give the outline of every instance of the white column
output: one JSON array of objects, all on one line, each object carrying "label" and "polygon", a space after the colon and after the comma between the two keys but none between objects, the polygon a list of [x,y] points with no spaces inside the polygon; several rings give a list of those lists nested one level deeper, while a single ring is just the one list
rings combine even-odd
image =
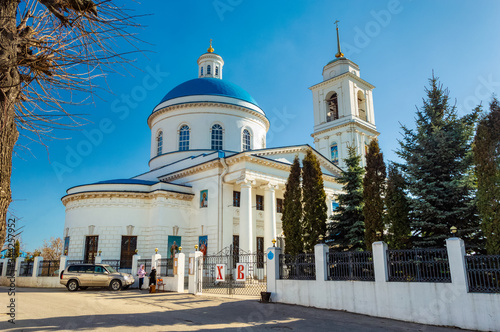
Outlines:
[{"label": "white column", "polygon": [[326,255],[329,250],[329,247],[325,244],[318,244],[314,246],[315,258],[316,280],[317,281],[323,281],[327,280],[327,271],[326,266],[327,264],[326,259]]},{"label": "white column", "polygon": [[193,274],[189,274],[188,280],[189,278],[188,291],[191,294],[197,294],[202,292],[201,286],[200,288],[199,285],[202,281],[203,275],[203,254],[201,251],[197,251],[189,254],[189,257],[193,259],[192,264],[193,264],[192,269]]},{"label": "white column", "polygon": [[241,185],[240,219],[239,236],[239,248],[247,252],[254,252],[253,220],[252,207],[252,184],[249,182],[243,182]]},{"label": "white column", "polygon": [[375,282],[388,282],[387,257],[387,251],[388,247],[386,243],[382,241],[372,243],[372,249],[374,269]]},{"label": "white column", "polygon": [[7,267],[8,261],[9,260],[5,258],[0,260],[1,261],[3,262],[3,266],[1,271],[0,272],[0,276],[6,276]]},{"label": "white column", "polygon": [[22,262],[26,259],[22,257],[17,257],[15,261],[15,277],[17,277],[19,276],[21,263]]},{"label": "white column", "polygon": [[95,257],[95,259],[94,263],[97,264],[101,264],[102,262],[102,256],[99,255]]},{"label": "white column", "polygon": [[452,285],[457,287],[457,289],[464,292],[468,292],[468,284],[466,267],[465,256],[465,247],[464,242],[462,239],[454,237],[446,240],[446,244],[452,282]]},{"label": "white column", "polygon": [[272,240],[276,238],[276,206],[275,189],[275,185],[269,184],[264,187],[265,192],[264,203],[264,248],[268,247],[272,247]]},{"label": "white column", "polygon": [[[69,256],[63,255],[60,258],[60,268],[59,266],[60,271],[62,271],[66,268],[68,257]],[[36,257],[35,258],[36,260]],[[34,267],[35,269],[35,266]]]}]

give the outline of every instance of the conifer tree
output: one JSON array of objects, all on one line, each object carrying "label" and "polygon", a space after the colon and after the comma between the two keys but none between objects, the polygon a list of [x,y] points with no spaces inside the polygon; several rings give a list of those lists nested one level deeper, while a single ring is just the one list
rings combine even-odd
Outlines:
[{"label": "conifer tree", "polygon": [[360,165],[360,156],[357,155],[354,147],[348,147],[348,158],[344,159],[347,169],[337,181],[343,185],[344,194],[338,195],[338,201],[339,205],[335,214],[331,216],[332,221],[329,226],[329,238],[330,245],[339,250],[352,249],[360,249],[364,248],[364,229],[363,206],[363,190],[362,183],[364,170]]},{"label": "conifer tree", "polygon": [[[363,199],[364,201],[363,212],[365,227],[365,244],[368,251],[372,251],[372,243],[378,241],[382,240],[382,236],[384,229],[384,199],[385,193],[386,167],[383,159],[383,155],[380,151],[379,145],[376,140],[372,140],[369,145],[366,157],[366,172],[363,181]],[[380,232],[381,236],[377,236],[377,232]]]},{"label": "conifer tree", "polygon": [[427,97],[422,108],[417,111],[415,131],[402,126],[403,134],[403,139],[399,141],[401,147],[397,153],[404,161],[400,166],[404,173],[408,184],[410,208],[412,215],[411,227],[414,235],[413,244],[418,247],[442,247],[446,238],[450,237],[450,226],[456,226],[459,230],[458,235],[466,241],[469,247],[473,247],[476,240],[479,227],[474,200],[474,189],[472,173],[472,159],[471,146],[474,127],[477,120],[479,110],[475,109],[472,113],[461,117],[457,116],[455,107],[449,105],[448,91],[443,89],[437,78],[433,77],[430,80],[430,88],[426,89]]},{"label": "conifer tree", "polygon": [[325,236],[326,234],[327,207],[321,168],[318,161],[312,151],[308,150],[303,162],[302,174],[303,188],[303,212],[304,210],[303,226],[304,248],[306,252],[312,252],[318,241],[320,235]]},{"label": "conifer tree", "polygon": [[490,112],[480,121],[476,132],[473,151],[474,155],[475,170],[477,178],[477,206],[481,218],[483,234],[486,238],[486,249],[488,254],[493,255],[500,255],[500,105],[498,99],[494,98],[490,105]]},{"label": "conifer tree", "polygon": [[388,167],[388,175],[385,201],[386,205],[386,213],[385,222],[388,227],[389,236],[387,241],[391,249],[409,249],[411,246],[410,235],[411,237],[411,232],[409,216],[409,204],[405,194],[406,186],[404,179],[402,175],[394,164],[390,164]]},{"label": "conifer tree", "polygon": [[291,167],[291,171],[286,184],[286,189],[284,195],[284,204],[282,218],[282,222],[283,232],[285,236],[285,253],[287,254],[296,255],[303,252],[302,231],[302,218],[303,214],[302,207],[302,196],[300,180],[301,172],[300,164],[298,156],[296,156]]}]

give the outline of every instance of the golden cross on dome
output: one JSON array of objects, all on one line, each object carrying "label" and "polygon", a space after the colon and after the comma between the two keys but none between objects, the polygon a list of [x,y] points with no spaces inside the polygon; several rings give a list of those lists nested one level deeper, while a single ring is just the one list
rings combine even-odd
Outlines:
[{"label": "golden cross on dome", "polygon": [[344,57],[344,55],[341,51],[340,43],[339,38],[339,34],[338,23],[341,21],[337,20],[333,23],[336,24],[337,40],[338,47],[338,51],[336,55],[335,56],[336,58],[340,58]]},{"label": "golden cross on dome", "polygon": [[210,39],[210,46],[207,51],[210,53],[213,53],[214,51],[213,47],[212,46],[212,39]]}]

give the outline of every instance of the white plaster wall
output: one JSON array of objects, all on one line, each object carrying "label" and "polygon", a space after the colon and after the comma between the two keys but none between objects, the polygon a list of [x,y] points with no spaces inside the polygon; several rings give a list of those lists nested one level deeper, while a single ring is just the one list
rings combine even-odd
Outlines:
[{"label": "white plaster wall", "polygon": [[[242,151],[242,133],[245,128],[249,130],[251,134],[251,145],[252,149],[260,149],[265,147],[265,138],[268,126],[261,118],[251,112],[247,112],[229,107],[217,107],[213,106],[199,107],[194,106],[171,110],[165,113],[155,116],[151,124],[151,155],[150,168],[154,169],[162,165],[166,165],[179,159],[178,154],[165,154],[171,152],[179,151],[179,135],[178,131],[182,125],[187,124],[190,129],[190,140],[189,149],[194,150],[198,149],[203,150],[211,150],[211,127],[218,122],[223,128],[223,149],[233,151]],[[157,146],[156,135],[159,130],[163,130],[163,152],[164,156],[157,157]],[[190,155],[197,155],[196,151],[192,151]]]},{"label": "white plaster wall", "polygon": [[[65,288],[65,286],[61,284],[59,277],[19,277],[19,276],[15,278],[15,283],[16,287],[28,287],[49,288]],[[10,286],[10,278],[6,277],[0,277],[0,286]]]},{"label": "white plaster wall", "polygon": [[491,294],[469,293],[462,291],[458,291],[450,283],[418,283],[388,282],[384,283],[353,281],[316,281],[276,280],[277,291],[272,301],[322,308],[347,311],[375,316],[435,325],[446,325],[488,331],[500,330],[500,294]]}]

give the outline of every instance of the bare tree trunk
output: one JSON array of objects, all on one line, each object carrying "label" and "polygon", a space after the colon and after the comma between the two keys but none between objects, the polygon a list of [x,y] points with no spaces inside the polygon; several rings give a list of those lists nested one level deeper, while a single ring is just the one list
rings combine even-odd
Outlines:
[{"label": "bare tree trunk", "polygon": [[20,78],[17,65],[17,43],[16,12],[19,1],[13,0],[2,0],[0,3],[0,248],[4,244],[6,236],[6,223],[7,213],[11,200],[11,190],[10,186],[12,169],[12,159],[13,149],[19,135],[15,123],[15,106],[20,90]]}]

